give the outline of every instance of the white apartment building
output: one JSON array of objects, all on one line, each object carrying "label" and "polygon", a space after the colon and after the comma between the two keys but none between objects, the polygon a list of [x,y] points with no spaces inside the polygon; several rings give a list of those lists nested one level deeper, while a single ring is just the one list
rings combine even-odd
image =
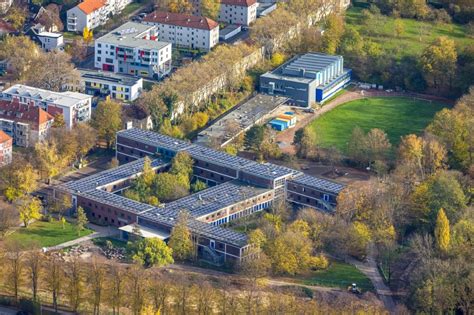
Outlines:
[{"label": "white apartment building", "polygon": [[143,20],[143,23],[156,26],[158,30],[158,35],[160,40],[173,43],[177,47],[185,47],[193,49],[200,49],[208,51],[218,44],[219,40],[219,24],[213,20],[205,17],[186,14],[165,12],[155,11],[146,16]]},{"label": "white apartment building", "polygon": [[219,21],[231,24],[244,25],[248,26],[257,19],[257,10],[258,4],[256,0],[222,0],[221,3],[219,17]]},{"label": "white apartment building", "polygon": [[130,102],[136,100],[143,90],[143,79],[141,78],[119,75],[111,72],[93,71],[89,71],[81,70],[81,77],[80,81],[81,85],[80,90],[90,95],[101,98],[110,97],[119,101]]},{"label": "white apartment building", "polygon": [[172,49],[172,43],[166,42],[158,41],[158,32],[157,27],[133,22],[128,22],[96,40],[95,43],[95,67],[102,70],[156,79],[160,79],[171,71]]},{"label": "white apartment building", "polygon": [[60,33],[45,32],[41,32],[36,35],[36,37],[40,44],[42,49],[48,52],[50,51],[57,50],[63,50],[64,44],[64,42],[63,35]]},{"label": "white apartment building", "polygon": [[92,96],[80,93],[67,91],[68,92],[55,92],[28,86],[19,84],[17,84],[3,91],[0,95],[1,100],[18,102],[30,106],[37,106],[53,116],[53,117],[59,114],[63,115],[66,127],[71,128],[78,123],[90,120],[91,116],[91,106]]},{"label": "white apartment building", "polygon": [[91,30],[106,23],[110,16],[120,13],[126,5],[132,2],[132,0],[85,0],[67,11],[67,30],[74,32],[82,32],[85,27]]}]

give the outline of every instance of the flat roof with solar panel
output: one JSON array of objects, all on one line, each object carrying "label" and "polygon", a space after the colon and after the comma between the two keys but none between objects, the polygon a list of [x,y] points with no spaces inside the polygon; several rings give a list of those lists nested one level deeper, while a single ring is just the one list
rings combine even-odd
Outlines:
[{"label": "flat roof with solar panel", "polygon": [[[144,158],[139,159],[112,169],[106,170],[90,176],[77,180],[68,182],[59,186],[60,188],[76,193],[87,192],[115,182],[122,181],[133,177],[138,174],[143,170],[144,162]],[[154,159],[150,162],[153,169],[157,169],[163,167],[165,167],[170,164],[160,159]]]},{"label": "flat roof with solar panel", "polygon": [[117,136],[120,136],[125,138],[154,146],[160,147],[169,150],[177,152],[188,148],[194,145],[189,142],[177,139],[164,135],[151,131],[135,128],[124,130],[117,132]]},{"label": "flat roof with solar panel", "polygon": [[[343,189],[344,185],[328,180],[307,175],[299,171],[283,166],[270,163],[259,163],[240,157],[230,155],[226,153],[153,132],[140,129],[130,129],[117,132],[118,140],[117,146],[123,145],[119,142],[122,138],[132,141],[126,145],[133,147],[144,144],[174,152],[185,151],[194,159],[231,168],[240,172],[236,179],[224,182],[168,203],[164,203],[158,206],[154,206],[132,200],[120,195],[106,190],[110,185],[134,178],[142,172],[145,158],[140,158],[112,169],[106,170],[82,179],[62,184],[59,188],[72,194],[108,206],[123,210],[136,215],[140,219],[172,228],[175,224],[180,211],[187,210],[191,216],[188,225],[192,233],[239,246],[245,246],[247,239],[246,235],[224,228],[200,221],[202,218],[246,201],[253,201],[249,208],[260,206],[270,200],[277,197],[279,188],[275,186],[271,188],[262,188],[255,185],[242,182],[246,178],[242,174],[249,174],[255,177],[270,180],[286,179],[287,183],[292,182],[334,194],[338,194]],[[150,150],[152,156],[151,165],[155,170],[169,167],[170,163],[169,156],[156,158]],[[198,166],[206,168],[201,162]],[[208,172],[214,172],[211,167]],[[118,189],[126,189],[125,186]]]},{"label": "flat roof with solar panel", "polygon": [[271,163],[255,163],[242,169],[242,171],[249,173],[255,176],[261,177],[273,180],[284,177],[293,176],[299,174],[300,172],[296,170],[286,167],[278,165]]},{"label": "flat roof with solar panel", "polygon": [[315,177],[304,174],[296,177],[290,180],[293,182],[304,185],[308,187],[314,188],[319,190],[323,190],[332,193],[337,194],[346,186],[342,184],[332,181],[326,179],[320,178]]}]

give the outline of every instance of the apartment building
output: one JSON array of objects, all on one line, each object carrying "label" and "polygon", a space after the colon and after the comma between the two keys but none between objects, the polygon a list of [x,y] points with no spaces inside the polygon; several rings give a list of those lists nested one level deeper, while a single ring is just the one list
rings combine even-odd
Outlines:
[{"label": "apartment building", "polygon": [[132,2],[132,0],[85,0],[67,11],[67,30],[74,32],[82,32],[85,27],[91,30],[106,23],[110,16],[120,13],[126,5]]},{"label": "apartment building", "polygon": [[11,163],[12,161],[12,148],[13,144],[12,137],[5,133],[4,131],[0,130],[0,167],[2,167]]},{"label": "apartment building", "polygon": [[170,42],[176,47],[184,47],[194,49],[211,50],[219,41],[219,24],[213,20],[205,17],[186,14],[155,11],[146,16],[142,22],[148,25],[153,25],[157,27],[159,39],[163,41]]},{"label": "apartment building", "polygon": [[143,79],[135,77],[119,75],[111,72],[91,71],[81,70],[80,90],[89,95],[101,98],[111,97],[120,101],[130,102],[136,100],[143,90]]},{"label": "apartment building", "polygon": [[[127,239],[138,227],[143,237],[158,237],[166,241],[170,236],[171,231],[177,220],[180,211],[186,209],[190,215],[188,227],[198,246],[198,256],[217,265],[225,262],[238,263],[247,257],[250,247],[246,235],[221,227],[227,223],[271,207],[275,200],[286,200],[295,204],[314,208],[322,211],[333,212],[337,196],[345,186],[340,183],[307,175],[293,169],[269,163],[260,163],[149,131],[133,128],[117,132],[116,157],[123,165],[82,179],[61,185],[55,191],[55,195],[65,193],[70,194],[75,207],[80,206],[84,208],[91,221],[115,226],[122,230],[122,238]],[[157,206],[148,205],[128,199],[118,193],[130,186],[130,181],[142,172],[145,155],[152,159],[152,168],[157,172],[169,170],[172,157],[179,152],[187,152],[193,159],[193,176],[206,182],[209,188],[176,200]]]},{"label": "apartment building", "polygon": [[257,16],[257,10],[258,4],[256,0],[222,0],[221,3],[219,15],[219,21],[231,24],[243,25],[247,26],[256,20]]},{"label": "apartment building", "polygon": [[91,106],[92,96],[76,92],[55,92],[28,86],[19,84],[17,84],[3,91],[0,95],[0,100],[15,102],[33,107],[39,107],[54,117],[59,114],[62,114],[67,128],[71,128],[78,123],[88,121],[91,117]]},{"label": "apartment building", "polygon": [[54,119],[54,117],[39,107],[22,104],[17,101],[0,101],[0,129],[7,134],[13,139],[13,144],[23,147],[29,147],[34,146],[35,143],[45,140],[52,126]]},{"label": "apartment building", "polygon": [[171,71],[172,65],[172,44],[168,42],[163,42],[158,40],[158,32],[157,27],[133,22],[127,22],[116,29],[101,37],[95,41],[95,67],[102,70],[156,79],[160,79]]}]

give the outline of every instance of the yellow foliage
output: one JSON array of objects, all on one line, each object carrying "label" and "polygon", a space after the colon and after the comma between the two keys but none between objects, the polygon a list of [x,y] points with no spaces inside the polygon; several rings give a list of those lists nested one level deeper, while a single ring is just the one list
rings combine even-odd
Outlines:
[{"label": "yellow foliage", "polygon": [[273,67],[276,67],[282,64],[285,60],[285,56],[283,54],[279,53],[274,53],[271,58],[271,63]]},{"label": "yellow foliage", "polygon": [[329,262],[327,258],[322,254],[318,255],[320,256],[312,256],[309,261],[309,267],[314,270],[327,269],[329,265]]},{"label": "yellow foliage", "polygon": [[308,237],[309,237],[311,230],[311,229],[307,222],[303,220],[300,219],[293,222],[292,222],[288,228],[290,230],[294,232],[301,233],[303,236]]},{"label": "yellow foliage", "polygon": [[445,252],[448,250],[450,241],[450,232],[449,221],[447,217],[443,208],[441,208],[438,213],[435,230],[435,237],[438,248],[442,251]]}]

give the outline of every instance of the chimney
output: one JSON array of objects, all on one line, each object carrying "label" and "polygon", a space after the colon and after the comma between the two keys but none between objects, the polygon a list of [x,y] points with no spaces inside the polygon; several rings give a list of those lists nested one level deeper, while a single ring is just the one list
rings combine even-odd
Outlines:
[{"label": "chimney", "polygon": [[299,71],[299,75],[303,77],[305,76],[305,69],[304,68],[300,68]]}]

